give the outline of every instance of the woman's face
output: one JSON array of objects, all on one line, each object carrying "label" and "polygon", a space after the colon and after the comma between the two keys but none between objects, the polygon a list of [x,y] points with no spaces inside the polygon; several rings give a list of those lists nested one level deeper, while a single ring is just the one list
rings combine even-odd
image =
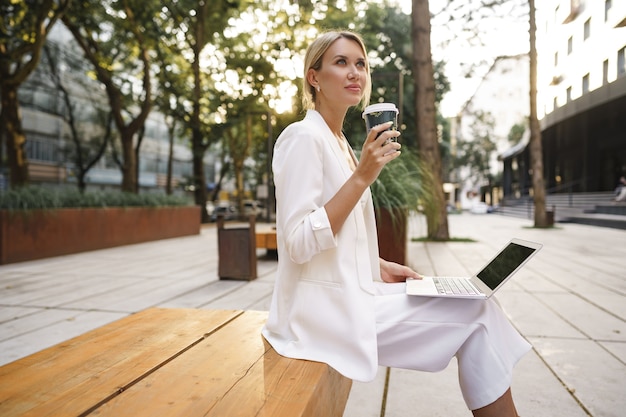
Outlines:
[{"label": "woman's face", "polygon": [[316,93],[318,102],[329,102],[332,106],[341,105],[348,107],[356,105],[361,101],[368,75],[366,59],[358,43],[352,40],[344,38],[339,38],[327,49],[323,56],[321,68],[317,70],[311,69],[309,82],[317,88],[318,85],[321,89]]}]

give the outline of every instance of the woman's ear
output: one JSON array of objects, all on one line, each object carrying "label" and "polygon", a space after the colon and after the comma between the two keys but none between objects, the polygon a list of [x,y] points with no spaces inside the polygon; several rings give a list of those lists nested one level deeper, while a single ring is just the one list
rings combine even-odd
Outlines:
[{"label": "woman's ear", "polygon": [[319,85],[317,78],[316,72],[314,69],[310,68],[307,72],[306,77],[308,82],[312,87],[316,89]]}]

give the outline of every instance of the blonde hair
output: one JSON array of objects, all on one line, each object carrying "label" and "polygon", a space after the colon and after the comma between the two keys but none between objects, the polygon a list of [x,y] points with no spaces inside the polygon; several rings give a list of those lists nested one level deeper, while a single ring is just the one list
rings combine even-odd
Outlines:
[{"label": "blonde hair", "polygon": [[363,41],[360,36],[355,33],[347,31],[330,31],[322,34],[311,43],[307,49],[304,62],[304,69],[302,103],[305,110],[315,108],[316,90],[308,81],[307,74],[310,69],[321,70],[323,56],[332,44],[338,39],[343,38],[351,40],[357,43],[360,47],[364,55],[366,62],[367,79],[360,104],[361,108],[365,108],[369,103],[372,87],[369,63],[366,48]]}]

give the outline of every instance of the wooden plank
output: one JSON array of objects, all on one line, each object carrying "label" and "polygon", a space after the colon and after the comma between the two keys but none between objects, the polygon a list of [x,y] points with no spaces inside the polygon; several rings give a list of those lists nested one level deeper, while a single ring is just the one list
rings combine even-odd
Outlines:
[{"label": "wooden plank", "polygon": [[205,335],[213,332],[239,315],[241,311],[227,311],[172,309],[148,309],[22,359],[0,367],[0,413],[3,417],[20,416],[77,416],[99,403],[117,395],[132,385],[204,339]]},{"label": "wooden plank", "polygon": [[277,242],[276,231],[265,231],[263,232],[256,232],[256,247],[261,249],[262,248],[273,250],[277,250]]},{"label": "wooden plank", "polygon": [[[322,363],[302,360],[292,360],[279,355],[270,347],[262,361],[254,365],[260,369],[255,369],[258,375],[262,375],[262,380],[260,384],[250,377],[238,382],[212,411],[212,416],[239,416],[244,417],[251,416],[320,417],[342,417],[352,382],[327,365]],[[264,402],[257,407],[242,409],[237,407],[237,398],[246,398],[250,392],[262,392],[264,396]]]},{"label": "wooden plank", "polygon": [[258,248],[265,248],[265,241],[266,241],[264,233],[258,233],[258,231],[255,235],[255,240],[257,249]]},{"label": "wooden plank", "polygon": [[266,237],[266,247],[269,249],[277,250],[277,239],[276,232],[274,231],[272,232],[267,234]]},{"label": "wooden plank", "polygon": [[311,417],[315,416],[338,417],[342,415],[352,382],[324,364],[281,357],[266,343],[260,333],[268,314],[264,312],[246,312],[230,323],[130,388],[122,394],[112,399],[94,411],[94,415],[105,417],[144,416],[166,415],[170,417],[180,416],[235,417],[266,416]]}]

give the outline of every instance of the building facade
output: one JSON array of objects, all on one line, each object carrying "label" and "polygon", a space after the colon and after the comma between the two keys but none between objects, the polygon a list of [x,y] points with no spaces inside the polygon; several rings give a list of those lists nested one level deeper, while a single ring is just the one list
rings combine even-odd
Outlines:
[{"label": "building facade", "polygon": [[[541,122],[544,177],[548,193],[609,191],[614,189],[619,177],[626,174],[626,1],[610,0],[546,0],[539,5],[537,27],[538,71],[538,116]],[[526,142],[501,154],[504,169],[503,188],[505,197],[517,197],[528,195],[531,187],[530,172],[530,155]]]}]

